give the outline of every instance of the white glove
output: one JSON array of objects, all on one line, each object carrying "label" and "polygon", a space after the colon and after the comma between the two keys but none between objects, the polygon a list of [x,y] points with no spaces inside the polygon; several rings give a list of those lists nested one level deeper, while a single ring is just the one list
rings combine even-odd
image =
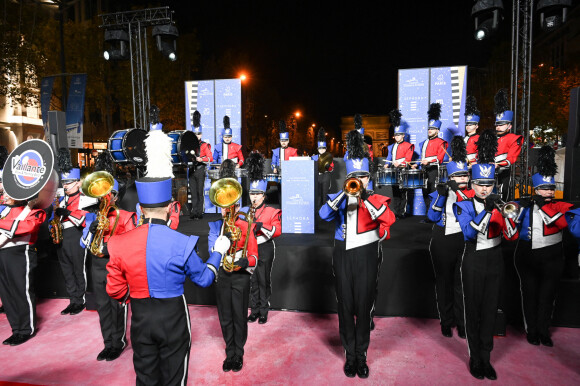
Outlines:
[{"label": "white glove", "polygon": [[223,256],[228,250],[231,244],[230,240],[225,236],[219,236],[216,240],[214,244],[213,249],[214,252],[218,252]]}]

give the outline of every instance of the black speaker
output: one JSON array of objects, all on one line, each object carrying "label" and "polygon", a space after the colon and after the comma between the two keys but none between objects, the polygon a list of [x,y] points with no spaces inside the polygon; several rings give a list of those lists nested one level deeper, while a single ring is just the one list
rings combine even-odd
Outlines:
[{"label": "black speaker", "polygon": [[575,164],[580,163],[580,88],[575,88],[571,90],[570,101],[569,124],[566,143],[564,181],[564,200],[569,201],[580,201],[580,172],[575,168]]}]

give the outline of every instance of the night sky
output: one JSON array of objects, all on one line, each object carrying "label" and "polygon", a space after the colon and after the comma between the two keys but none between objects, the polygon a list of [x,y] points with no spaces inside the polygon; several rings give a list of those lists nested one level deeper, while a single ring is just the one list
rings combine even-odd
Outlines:
[{"label": "night sky", "polygon": [[[473,37],[474,24],[471,15],[472,1],[412,1],[354,2],[340,8],[336,3],[312,1],[209,1],[165,1],[175,11],[178,28],[183,31],[195,28],[202,45],[202,60],[229,50],[244,52],[241,67],[245,67],[258,93],[265,88],[275,89],[280,93],[282,106],[270,106],[273,112],[288,113],[300,108],[305,118],[329,127],[337,127],[341,116],[350,116],[356,114],[385,114],[397,105],[397,69],[460,65],[480,67],[486,65],[493,42],[478,42]],[[224,78],[236,77],[238,74],[223,74]],[[506,8],[508,21],[512,11]]]}]

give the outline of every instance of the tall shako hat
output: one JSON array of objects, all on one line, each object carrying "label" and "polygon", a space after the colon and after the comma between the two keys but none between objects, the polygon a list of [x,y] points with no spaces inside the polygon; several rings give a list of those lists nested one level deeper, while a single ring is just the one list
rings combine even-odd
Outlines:
[{"label": "tall shako hat", "polygon": [[202,133],[201,120],[201,115],[199,111],[197,109],[193,114],[192,120],[193,132],[196,133]]},{"label": "tall shako hat", "polygon": [[434,128],[438,130],[440,130],[441,124],[440,118],[441,112],[441,104],[437,103],[431,103],[429,108],[428,111],[428,127],[430,128]]},{"label": "tall shako hat", "polygon": [[279,123],[279,139],[282,140],[289,140],[289,134],[286,127],[286,123],[284,120],[280,120]]},{"label": "tall shako hat", "polygon": [[135,182],[140,206],[146,208],[150,208],[167,206],[172,200],[172,190],[173,166],[171,154],[172,150],[172,139],[160,130],[156,130],[149,132],[145,140],[145,145],[147,157],[146,172],[145,177],[139,179]]},{"label": "tall shako hat", "polygon": [[359,114],[355,114],[354,119],[354,124],[355,130],[361,134],[362,135],[364,135],[364,128],[362,125],[362,116]]},{"label": "tall shako hat", "polygon": [[465,142],[462,136],[454,136],[450,144],[452,161],[447,164],[447,170],[448,176],[460,176],[469,174],[467,159],[467,155],[466,146]]},{"label": "tall shako hat", "polygon": [[403,134],[403,135],[407,133],[406,128],[405,126],[401,125],[401,120],[402,114],[400,110],[398,109],[394,109],[389,112],[389,119],[391,124],[394,128],[394,134]]},{"label": "tall shako hat", "polygon": [[356,130],[352,130],[346,135],[348,157],[345,162],[346,165],[347,177],[354,177],[370,176],[370,162],[368,148],[363,139],[362,135]]},{"label": "tall shako hat", "polygon": [[472,181],[477,184],[491,186],[495,184],[495,155],[497,151],[498,142],[495,132],[491,129],[486,129],[480,136],[476,143],[478,158],[478,163],[472,166]]},{"label": "tall shako hat", "polygon": [[225,115],[223,118],[223,127],[224,125],[223,137],[228,136],[230,136],[230,138],[233,134],[232,130],[230,127],[230,120],[229,116]]},{"label": "tall shako hat", "polygon": [[320,127],[317,134],[317,148],[325,148],[327,147],[326,138],[326,133],[324,128],[322,127]]},{"label": "tall shako hat", "polygon": [[555,151],[550,145],[545,145],[540,148],[537,164],[537,172],[532,177],[532,184],[535,189],[555,189],[556,185],[554,177],[557,172],[557,165],[555,161]]},{"label": "tall shako hat", "polygon": [[476,98],[471,95],[466,98],[465,113],[465,125],[474,124],[479,124],[480,118],[480,112],[477,107]]},{"label": "tall shako hat", "polygon": [[494,113],[496,118],[495,123],[496,126],[511,123],[513,120],[513,111],[509,110],[509,107],[507,91],[505,88],[501,88],[496,94],[494,98]]},{"label": "tall shako hat", "polygon": [[249,193],[265,193],[267,189],[267,182],[264,178],[263,172],[264,168],[264,159],[262,155],[257,151],[253,151],[249,156],[247,161],[248,167],[248,176],[250,183],[250,188]]},{"label": "tall shako hat", "polygon": [[9,155],[8,151],[6,147],[0,145],[0,183],[2,180],[2,171],[7,160]]},{"label": "tall shako hat", "polygon": [[67,183],[75,181],[80,180],[80,168],[74,168],[72,163],[69,149],[63,147],[58,150],[57,157],[57,162],[58,168],[60,172],[60,177],[62,184]]}]

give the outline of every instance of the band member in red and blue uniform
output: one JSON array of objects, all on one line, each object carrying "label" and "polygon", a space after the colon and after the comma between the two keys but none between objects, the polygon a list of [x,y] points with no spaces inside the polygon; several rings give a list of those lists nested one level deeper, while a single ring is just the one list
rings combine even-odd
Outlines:
[{"label": "band member in red and blue uniform", "polygon": [[[389,113],[390,121],[394,128],[394,135],[395,143],[388,146],[388,154],[384,168],[394,168],[394,170],[401,170],[408,167],[414,156],[414,145],[404,140],[407,133],[406,124],[401,122],[401,113],[399,109],[394,109]],[[393,197],[391,206],[397,218],[401,218],[405,217],[408,195],[408,189],[400,189],[398,183],[392,185]]]},{"label": "band member in red and blue uniform", "polygon": [[131,340],[134,354],[133,359],[137,385],[162,384],[167,385],[186,384],[192,335],[189,312],[184,293],[184,283],[187,277],[200,287],[207,287],[213,283],[222,254],[229,248],[229,240],[223,236],[218,239],[208,260],[205,264],[196,253],[197,236],[187,236],[171,229],[166,225],[172,208],[172,177],[157,176],[148,171],[148,176],[136,181],[137,194],[145,219],[143,225],[128,232],[112,237],[108,244],[109,260],[107,267],[107,293],[116,301],[125,303],[130,300],[132,313],[131,324]]},{"label": "band member in red and blue uniform", "polygon": [[[324,165],[324,172],[318,171],[318,177],[317,181],[319,194],[316,207],[318,210],[324,204],[327,196],[329,192],[331,184],[331,174],[334,169],[334,163],[332,159],[330,162]],[[325,130],[321,127],[318,132],[317,137],[317,148],[318,154],[311,156],[311,159],[318,162],[320,157],[327,153],[330,154],[327,149],[326,136]]]},{"label": "band member in red and blue uniform", "polygon": [[298,156],[297,149],[289,146],[289,133],[286,129],[285,121],[279,121],[279,137],[280,147],[273,149],[272,152],[271,168],[272,168],[274,174],[280,173],[281,165],[281,160],[288,161],[290,157],[294,157]]},{"label": "band member in red and blue uniform", "polygon": [[[98,312],[101,331],[105,347],[97,356],[98,361],[106,360],[111,361],[116,359],[120,356],[127,344],[126,332],[128,309],[126,304],[121,304],[108,296],[106,289],[107,281],[107,271],[106,266],[110,259],[107,247],[115,221],[116,213],[112,207],[107,214],[110,226],[103,232],[103,256],[97,256],[90,252],[90,246],[94,235],[97,230],[98,224],[94,214],[86,216],[86,225],[87,233],[83,232],[83,237],[80,241],[87,247],[87,253],[91,259],[92,290],[94,294]],[[137,227],[138,220],[136,213],[119,209],[119,218],[114,235],[122,234]],[[119,197],[119,188],[118,183],[115,179],[113,188],[110,193],[112,205],[116,203]]]},{"label": "band member in red and blue uniform", "polygon": [[[429,194],[435,191],[435,182],[438,176],[439,166],[443,163],[446,153],[448,143],[438,136],[442,122],[440,121],[441,105],[438,103],[432,103],[428,111],[428,138],[419,145],[420,157],[420,164],[422,169],[425,170],[427,177],[427,187],[423,189],[423,195],[426,207],[429,205]],[[418,164],[415,164],[411,167],[416,168]]]},{"label": "band member in red and blue uniform", "polygon": [[480,112],[477,107],[475,97],[470,95],[466,98],[465,117],[465,137],[464,137],[467,154],[468,165],[471,165],[477,162],[477,142],[479,138],[477,131],[479,127],[480,116]]},{"label": "band member in red and blue uniform", "polygon": [[[511,219],[504,218],[497,208],[499,196],[492,193],[495,182],[495,167],[493,160],[495,149],[491,152],[482,151],[482,134],[478,147],[478,164],[472,165],[472,188],[475,194],[474,198],[456,202],[453,207],[455,215],[463,233],[465,244],[461,267],[461,273],[464,301],[466,334],[470,359],[469,363],[470,373],[477,379],[487,378],[491,380],[497,379],[497,375],[489,360],[493,345],[494,326],[499,299],[500,288],[504,270],[504,264],[501,248],[502,234],[506,239],[513,240],[517,239],[517,227]],[[492,140],[496,137],[489,131]]]},{"label": "band member in red and blue uniform", "polygon": [[333,266],[338,304],[339,328],[342,345],[345,349],[346,361],[343,369],[346,377],[353,377],[358,374],[361,379],[370,376],[367,361],[367,351],[370,341],[371,324],[379,269],[382,258],[381,241],[390,237],[389,228],[395,221],[395,217],[389,208],[389,198],[377,194],[369,195],[366,190],[370,175],[369,168],[370,159],[364,155],[363,149],[351,149],[350,156],[361,156],[365,158],[349,158],[346,162],[347,178],[357,177],[361,185],[357,195],[351,191],[348,195],[344,190],[328,195],[328,200],[318,213],[324,221],[336,220],[335,243],[333,257]]},{"label": "band member in red and blue uniform", "polygon": [[214,150],[213,159],[216,163],[221,164],[225,160],[230,159],[235,163],[237,168],[241,167],[244,163],[244,157],[242,152],[242,148],[239,144],[232,142],[233,131],[230,127],[230,119],[228,116],[224,116],[223,121],[224,127],[222,135],[222,143],[217,145]]},{"label": "band member in red and blue uniform", "polygon": [[460,271],[461,265],[461,260],[465,243],[460,225],[455,216],[453,209],[454,203],[473,198],[475,193],[468,187],[469,179],[469,170],[467,166],[465,148],[462,136],[456,136],[452,141],[452,149],[458,143],[463,146],[463,153],[460,155],[453,151],[453,160],[447,164],[448,179],[447,183],[439,183],[435,192],[431,193],[431,203],[428,209],[427,217],[434,223],[429,248],[435,276],[435,286],[437,307],[443,336],[452,338],[452,326],[456,325],[459,338],[465,338],[463,296]]},{"label": "band member in red and blue uniform", "polygon": [[53,215],[59,217],[63,228],[62,241],[56,248],[67,291],[70,297],[70,304],[60,312],[63,315],[69,314],[74,315],[80,313],[85,307],[86,275],[86,254],[79,242],[82,237],[87,212],[79,208],[81,183],[80,178],[80,169],[76,168],[72,168],[68,173],[64,172],[61,173],[61,180],[64,192],[64,196],[61,200]]},{"label": "band member in red and blue uniform", "polygon": [[[223,267],[223,259],[217,275],[216,294],[217,310],[223,337],[226,345],[226,358],[223,362],[222,368],[224,372],[232,371],[237,372],[243,368],[244,347],[247,340],[248,329],[247,313],[250,294],[250,277],[258,263],[258,251],[255,225],[251,225],[249,232],[247,220],[241,216],[235,220],[235,226],[241,230],[241,236],[235,246],[235,256],[228,256],[224,258],[233,259],[235,267],[232,272],[225,271]],[[208,246],[212,254],[211,248],[222,233],[223,219],[213,222],[209,222]],[[232,168],[222,163],[220,170],[220,178],[235,178]],[[226,211],[233,210],[237,212],[239,207],[239,201],[230,208],[222,208],[222,216],[226,216]],[[248,237],[246,256],[242,256],[246,237]],[[223,231],[227,233],[228,229]]]},{"label": "band member in red and blue uniform", "polygon": [[511,181],[511,173],[512,165],[516,163],[517,159],[520,155],[523,143],[523,137],[510,132],[512,128],[513,116],[513,111],[509,110],[507,94],[507,90],[501,88],[495,96],[495,104],[494,113],[496,117],[495,125],[498,142],[497,152],[495,157],[495,161],[497,172],[497,190],[504,201],[508,201]]},{"label": "band member in red and blue uniform", "polygon": [[[257,239],[259,260],[250,280],[251,312],[248,318],[249,323],[258,320],[259,325],[267,322],[272,289],[271,282],[271,272],[275,256],[275,246],[274,239],[282,234],[281,217],[281,210],[265,204],[265,194],[267,190],[267,182],[265,179],[251,180],[249,193],[251,205],[254,210],[254,228],[256,239]],[[250,208],[243,208],[242,211],[247,213]]]},{"label": "band member in red and blue uniform", "polygon": [[565,214],[572,208],[572,204],[554,200],[555,188],[554,176],[558,170],[554,159],[555,151],[551,146],[543,146],[540,150],[537,164],[539,172],[532,176],[532,183],[536,194],[530,198],[523,198],[519,200],[521,210],[516,220],[519,230],[519,239],[514,256],[515,265],[520,281],[524,323],[527,335],[527,340],[530,344],[537,345],[554,346],[549,333],[549,328],[557,292],[557,288],[564,270],[564,258],[562,242],[563,236],[563,230],[567,225]]},{"label": "band member in red and blue uniform", "polygon": [[189,185],[191,198],[191,208],[190,219],[199,219],[203,218],[205,197],[204,196],[204,188],[207,164],[213,162],[213,158],[210,144],[206,142],[202,141],[202,137],[201,114],[196,110],[193,114],[193,133],[197,136],[199,143],[199,154],[195,155],[196,162],[188,170]]}]

